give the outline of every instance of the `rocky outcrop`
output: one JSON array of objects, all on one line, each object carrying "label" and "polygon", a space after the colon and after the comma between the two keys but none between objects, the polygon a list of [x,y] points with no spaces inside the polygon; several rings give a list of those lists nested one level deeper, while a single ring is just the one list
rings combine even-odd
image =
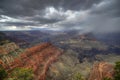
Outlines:
[{"label": "rocky outcrop", "polygon": [[13,70],[14,68],[19,67],[23,67],[32,68],[34,72],[35,76],[35,80],[45,80],[46,76],[46,73],[51,64],[56,61],[58,56],[61,54],[61,50],[52,45],[53,44],[48,43],[44,43],[39,45],[38,45],[28,49],[23,53],[20,55],[20,58],[14,60],[14,62],[12,62],[12,63],[5,67],[8,72]]},{"label": "rocky outcrop", "polygon": [[113,78],[114,73],[114,69],[113,65],[109,64],[106,62],[99,62],[101,63],[96,63],[93,67],[92,71],[91,72],[88,80],[102,80],[107,77],[108,78]]},{"label": "rocky outcrop", "polygon": [[5,44],[1,46],[0,47],[0,54],[9,54],[7,53],[17,50],[15,49],[20,49],[18,48],[20,47],[13,42]]}]

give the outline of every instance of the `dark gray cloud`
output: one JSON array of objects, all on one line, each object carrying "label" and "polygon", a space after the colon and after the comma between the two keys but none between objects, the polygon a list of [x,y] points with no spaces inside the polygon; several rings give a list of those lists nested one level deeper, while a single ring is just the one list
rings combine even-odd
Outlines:
[{"label": "dark gray cloud", "polygon": [[100,1],[101,0],[1,0],[0,3],[0,8],[4,11],[3,14],[13,16],[31,16],[35,14],[37,13],[35,12],[40,12],[45,9],[45,8],[49,6],[53,6],[53,7],[57,8],[61,7],[67,10],[67,9],[74,10],[78,10],[83,8],[85,9],[90,7],[94,4],[92,3],[96,3]]},{"label": "dark gray cloud", "polygon": [[82,31],[83,32],[88,32],[92,31],[96,33],[97,32],[113,32],[120,31],[119,24],[120,26],[120,8],[119,10],[120,4],[120,0],[0,0],[0,30],[21,30],[25,29],[26,30],[35,29],[39,29],[58,30],[73,30],[73,29]]}]

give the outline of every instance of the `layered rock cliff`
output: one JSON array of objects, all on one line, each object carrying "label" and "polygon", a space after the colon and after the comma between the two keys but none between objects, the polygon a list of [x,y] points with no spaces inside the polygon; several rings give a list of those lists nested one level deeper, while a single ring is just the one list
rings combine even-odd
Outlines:
[{"label": "layered rock cliff", "polygon": [[15,49],[20,49],[18,48],[20,47],[13,42],[9,43],[8,43],[0,46],[0,54],[9,54],[7,53],[17,50]]},{"label": "layered rock cliff", "polygon": [[38,45],[27,49],[26,51],[21,54],[19,58],[15,59],[14,62],[13,62],[6,66],[5,67],[8,72],[12,71],[14,68],[19,67],[23,67],[32,68],[34,72],[35,76],[35,80],[45,80],[46,76],[46,73],[52,63],[56,61],[58,56],[62,53],[62,51],[51,44],[49,43],[45,43]]},{"label": "layered rock cliff", "polygon": [[112,80],[114,73],[114,69],[113,65],[109,64],[106,62],[102,62],[98,63],[94,64],[94,65],[90,74],[90,76],[88,80],[103,80],[105,78],[111,78]]}]

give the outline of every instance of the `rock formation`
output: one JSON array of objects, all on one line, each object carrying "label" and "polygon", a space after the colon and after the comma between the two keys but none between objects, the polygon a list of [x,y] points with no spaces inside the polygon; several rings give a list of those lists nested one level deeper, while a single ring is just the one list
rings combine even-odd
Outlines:
[{"label": "rock formation", "polygon": [[108,78],[113,78],[114,73],[114,69],[113,65],[109,64],[106,62],[99,62],[101,63],[96,63],[93,67],[92,71],[91,72],[88,80],[102,80],[107,77]]},{"label": "rock formation", "polygon": [[19,67],[23,67],[32,68],[34,72],[35,76],[35,80],[45,80],[46,76],[46,73],[52,63],[56,61],[58,56],[61,54],[61,50],[52,45],[53,44],[48,43],[44,43],[39,45],[38,45],[28,49],[23,53],[20,55],[20,58],[15,59],[14,62],[13,62],[7,66],[5,67],[8,72],[13,70],[14,68]]},{"label": "rock formation", "polygon": [[13,51],[20,48],[19,47],[18,45],[17,45],[13,42],[5,44],[1,46],[0,47],[0,54],[8,54],[8,53]]}]

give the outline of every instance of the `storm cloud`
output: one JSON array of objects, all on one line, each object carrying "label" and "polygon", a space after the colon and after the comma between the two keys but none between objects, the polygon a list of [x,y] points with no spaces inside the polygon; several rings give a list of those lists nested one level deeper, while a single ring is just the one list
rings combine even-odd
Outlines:
[{"label": "storm cloud", "polygon": [[110,32],[119,32],[120,30],[120,8],[119,10],[120,4],[120,0],[0,0],[0,31],[13,30],[36,30],[40,29],[40,30],[44,29],[49,30],[56,30],[60,31],[73,30],[79,30],[82,32],[93,32],[97,33]]}]

